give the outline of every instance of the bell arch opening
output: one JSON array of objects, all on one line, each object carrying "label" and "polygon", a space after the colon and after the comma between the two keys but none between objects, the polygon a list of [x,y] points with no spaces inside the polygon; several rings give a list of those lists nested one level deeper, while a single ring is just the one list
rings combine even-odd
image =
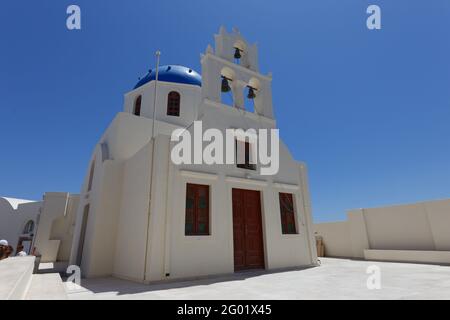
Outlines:
[{"label": "bell arch opening", "polygon": [[235,78],[235,74],[233,70],[227,67],[225,67],[221,70],[220,77],[220,86],[221,98],[220,102],[226,105],[233,106],[235,105],[234,101],[235,101],[233,82]]},{"label": "bell arch opening", "polygon": [[243,90],[244,103],[244,107],[246,111],[254,113],[258,113],[257,111],[257,107],[258,99],[257,99],[260,89],[260,81],[254,77],[249,80],[249,81]]}]

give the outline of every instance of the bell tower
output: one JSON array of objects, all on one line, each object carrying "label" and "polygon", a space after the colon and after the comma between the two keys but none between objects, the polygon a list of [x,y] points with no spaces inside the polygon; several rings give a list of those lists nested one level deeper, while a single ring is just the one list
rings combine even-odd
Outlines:
[{"label": "bell tower", "polygon": [[[239,31],[235,27],[230,34],[224,27],[220,27],[219,34],[215,34],[215,48],[213,49],[210,44],[201,58],[202,70],[202,98],[216,103],[228,105],[228,106],[245,110],[245,99],[251,99],[254,105],[254,113],[268,118],[273,119],[272,101],[271,84],[272,78],[271,74],[265,75],[259,73],[258,62],[258,52],[256,44],[249,44],[241,35]],[[222,101],[222,92],[230,92],[232,97],[232,103],[228,102]]]}]

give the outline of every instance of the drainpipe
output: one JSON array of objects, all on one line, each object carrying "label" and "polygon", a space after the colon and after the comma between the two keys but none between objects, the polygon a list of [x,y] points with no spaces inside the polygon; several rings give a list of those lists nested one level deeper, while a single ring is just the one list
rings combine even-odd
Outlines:
[{"label": "drainpipe", "polygon": [[155,52],[156,58],[156,68],[155,81],[154,94],[153,105],[152,128],[151,136],[152,146],[152,150],[150,172],[149,194],[148,217],[146,235],[145,254],[144,265],[144,269],[143,280],[146,281],[147,268],[148,254],[149,246],[150,232],[152,197],[153,175],[154,167],[155,139],[154,134],[155,136],[155,116],[156,112],[157,92],[157,88],[159,72],[159,66],[160,56],[161,52],[159,50]]},{"label": "drainpipe", "polygon": [[172,164],[170,160],[171,154],[170,148],[171,146],[169,140],[169,148],[167,157],[168,161],[166,175],[167,186],[166,189],[165,217],[164,223],[165,225],[164,232],[163,265],[163,277],[166,278],[170,275],[170,242],[171,232],[169,224],[170,215],[172,211],[172,207],[169,203],[170,201],[169,196],[169,192],[173,186],[172,182],[173,180],[173,171]]}]

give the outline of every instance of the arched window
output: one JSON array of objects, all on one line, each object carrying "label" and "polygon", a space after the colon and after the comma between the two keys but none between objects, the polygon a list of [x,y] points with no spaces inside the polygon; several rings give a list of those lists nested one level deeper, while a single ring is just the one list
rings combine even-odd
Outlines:
[{"label": "arched window", "polygon": [[167,115],[172,116],[179,116],[180,112],[180,95],[179,93],[175,91],[171,91],[168,95],[167,106]]},{"label": "arched window", "polygon": [[34,222],[33,220],[29,220],[25,225],[23,230],[23,234],[29,234],[33,232],[34,228]]},{"label": "arched window", "polygon": [[142,97],[140,94],[136,99],[134,105],[133,114],[137,116],[140,116],[141,112],[141,107]]}]

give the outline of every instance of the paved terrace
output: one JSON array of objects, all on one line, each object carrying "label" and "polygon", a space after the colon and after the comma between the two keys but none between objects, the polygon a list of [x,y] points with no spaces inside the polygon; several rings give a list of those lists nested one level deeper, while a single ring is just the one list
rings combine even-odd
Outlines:
[{"label": "paved terrace", "polygon": [[[254,272],[239,273],[234,275],[203,280],[147,285],[112,278],[84,279],[81,283],[83,287],[73,288],[68,291],[70,299],[450,299],[450,266],[382,262],[362,261],[343,259],[321,258],[322,265],[320,267],[274,273]],[[368,290],[366,282],[369,276],[366,272],[367,268],[372,265],[377,265],[381,272],[381,289]]]}]

